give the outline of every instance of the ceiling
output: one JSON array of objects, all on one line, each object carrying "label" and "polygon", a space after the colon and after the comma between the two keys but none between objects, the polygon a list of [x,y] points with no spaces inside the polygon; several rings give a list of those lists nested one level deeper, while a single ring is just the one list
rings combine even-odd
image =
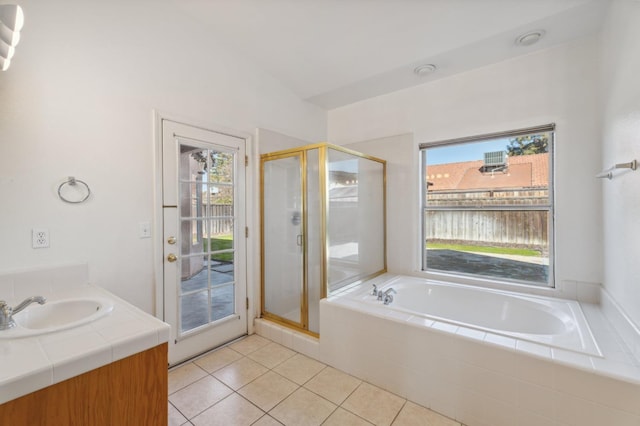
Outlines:
[{"label": "ceiling", "polygon": [[[260,67],[270,73],[302,99],[330,109],[419,84],[545,48],[596,32],[600,29],[608,4],[607,0],[171,0],[185,13],[205,23],[215,37],[248,56]],[[545,30],[545,36],[536,44],[529,46],[515,45],[515,39],[528,30]],[[437,70],[425,76],[418,76],[413,71],[417,66],[428,63],[437,65]]]}]

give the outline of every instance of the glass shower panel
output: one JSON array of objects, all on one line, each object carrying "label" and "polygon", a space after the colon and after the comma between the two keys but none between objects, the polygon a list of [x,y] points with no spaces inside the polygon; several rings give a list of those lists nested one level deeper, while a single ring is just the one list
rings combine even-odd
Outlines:
[{"label": "glass shower panel", "polygon": [[263,186],[263,258],[264,310],[296,324],[302,324],[303,255],[303,209],[302,186],[302,154],[293,155],[264,162],[263,169],[264,180],[270,184]]},{"label": "glass shower panel", "polygon": [[384,184],[384,167],[382,163],[330,148],[328,152],[328,203],[327,235],[329,247],[328,252],[328,294],[356,280],[369,276],[385,269],[384,244],[385,225],[384,220]]}]

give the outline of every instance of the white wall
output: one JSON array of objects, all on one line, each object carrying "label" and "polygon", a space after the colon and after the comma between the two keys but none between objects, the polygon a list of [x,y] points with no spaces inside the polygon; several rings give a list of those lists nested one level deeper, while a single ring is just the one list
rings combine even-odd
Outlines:
[{"label": "white wall", "polygon": [[[91,282],[103,286],[145,310],[152,313],[154,304],[153,241],[137,237],[139,223],[153,219],[154,167],[153,109],[208,127],[221,126],[251,135],[257,127],[273,128],[304,140],[326,140],[326,112],[300,100],[255,65],[217,42],[209,31],[163,1],[122,1],[20,0],[26,22],[11,68],[0,77],[0,270],[79,261],[88,261]],[[93,191],[92,199],[81,205],[67,205],[57,198],[56,187],[70,175],[86,181]],[[32,227],[44,227],[50,230],[51,248],[34,250],[30,247]]]},{"label": "white wall", "polygon": [[[399,134],[414,133],[414,157],[406,167],[413,167],[418,158],[418,143],[514,129],[555,122],[557,126],[556,139],[556,281],[602,282],[601,187],[594,177],[601,167],[600,152],[599,101],[598,97],[599,71],[596,66],[600,57],[598,39],[594,36],[528,55],[336,109],[329,111],[329,140],[334,143],[345,144]],[[415,211],[390,207],[387,220],[390,228],[413,220]],[[407,239],[400,250],[420,250],[413,239]],[[389,187],[388,191],[406,192],[406,187]],[[389,155],[395,150],[394,144],[388,144]],[[378,150],[378,156],[385,158]]]},{"label": "white wall", "polygon": [[[640,1],[619,0],[613,2],[604,28],[602,52],[603,104],[604,108],[602,157],[600,165],[603,169],[618,163],[640,158]],[[636,324],[640,324],[640,171],[628,172],[617,175],[612,181],[602,181],[603,195],[604,239],[604,286],[613,298],[617,301]]]}]

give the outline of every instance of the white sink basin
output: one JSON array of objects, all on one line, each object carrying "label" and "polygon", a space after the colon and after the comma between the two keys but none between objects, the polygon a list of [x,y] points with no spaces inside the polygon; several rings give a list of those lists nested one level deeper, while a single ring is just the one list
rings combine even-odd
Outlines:
[{"label": "white sink basin", "polygon": [[31,336],[59,331],[79,326],[96,320],[106,315],[113,310],[113,303],[107,299],[97,298],[74,298],[47,302],[43,305],[33,304],[17,314],[13,317],[18,326],[8,330],[0,330],[0,338],[14,338]]}]

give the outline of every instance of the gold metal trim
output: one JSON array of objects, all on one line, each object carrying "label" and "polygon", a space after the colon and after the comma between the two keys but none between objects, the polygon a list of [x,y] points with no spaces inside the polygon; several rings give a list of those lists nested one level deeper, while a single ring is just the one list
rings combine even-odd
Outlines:
[{"label": "gold metal trim", "polygon": [[303,150],[301,153],[300,174],[301,182],[302,219],[302,254],[303,272],[301,294],[301,322],[303,329],[308,330],[309,322],[308,314],[309,310],[308,303],[308,270],[307,229],[308,218],[307,199],[307,150]]},{"label": "gold metal trim", "polygon": [[286,154],[290,154],[295,152],[306,151],[314,149],[319,149],[324,147],[329,148],[363,158],[382,163],[386,163],[386,160],[385,160],[366,154],[343,147],[339,145],[335,145],[327,142],[323,142],[319,143],[307,145],[302,147],[292,148],[288,149],[269,153],[261,154],[261,160],[266,159],[272,159],[272,157],[289,156]]},{"label": "gold metal trim", "polygon": [[[264,165],[267,161],[271,161],[288,158],[296,157],[300,157],[300,162],[302,165],[302,153],[299,148],[298,150],[287,150],[287,152],[282,152],[275,155],[265,156],[261,156],[260,167],[260,222],[261,226],[260,239],[261,276],[261,314],[270,318],[276,319],[286,325],[300,330],[304,330],[304,323],[302,320],[302,305],[300,306],[301,314],[301,321],[297,322],[289,320],[273,313],[268,312],[265,305],[265,263],[264,259],[265,245],[265,211],[264,188],[265,181],[264,176]],[[305,277],[304,266],[303,267],[303,286]],[[304,261],[304,252],[303,254],[303,263]]]},{"label": "gold metal trim", "polygon": [[387,165],[385,160],[383,163],[383,261],[384,269],[381,273],[387,272],[387,218],[387,185],[386,176]]},{"label": "gold metal trim", "polygon": [[319,168],[320,204],[320,237],[322,242],[321,257],[320,261],[321,269],[320,273],[321,291],[320,298],[326,298],[328,286],[328,246],[327,229],[328,207],[328,174],[327,172],[328,164],[327,145],[318,148]]},{"label": "gold metal trim", "polygon": [[273,314],[263,313],[262,316],[263,319],[270,321],[288,328],[292,328],[299,332],[309,335],[316,338],[320,338],[320,335],[307,329],[303,329],[296,325],[295,323],[274,315]]}]

